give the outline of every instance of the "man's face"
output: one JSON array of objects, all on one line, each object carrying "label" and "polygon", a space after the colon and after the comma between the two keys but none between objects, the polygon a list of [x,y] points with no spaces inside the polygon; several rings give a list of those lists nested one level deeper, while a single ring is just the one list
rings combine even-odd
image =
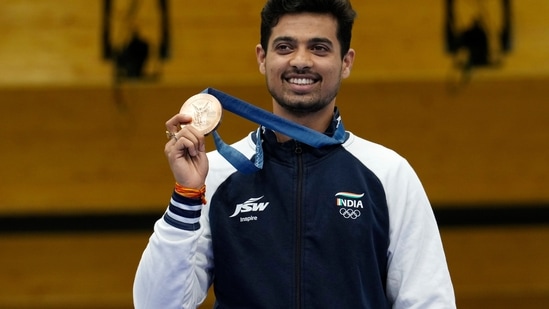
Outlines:
[{"label": "man's face", "polygon": [[329,106],[332,109],[342,79],[349,76],[354,58],[354,51],[350,50],[342,60],[339,42],[336,35],[337,27],[337,20],[328,14],[301,13],[303,14],[287,14],[281,17],[278,23],[272,30],[267,51],[263,50],[259,44],[256,48],[256,54],[261,73],[265,75],[268,88],[274,99],[278,104],[274,106],[275,110],[280,107],[294,115],[299,116],[319,111]]}]

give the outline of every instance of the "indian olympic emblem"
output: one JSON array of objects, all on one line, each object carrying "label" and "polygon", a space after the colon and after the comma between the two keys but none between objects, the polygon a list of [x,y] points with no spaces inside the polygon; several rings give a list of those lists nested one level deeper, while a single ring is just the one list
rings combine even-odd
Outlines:
[{"label": "indian olympic emblem", "polygon": [[340,211],[339,211],[342,216],[347,219],[357,219],[361,214],[360,210],[356,209],[354,209],[340,208]]},{"label": "indian olympic emblem", "polygon": [[335,194],[336,200],[336,206],[341,207],[338,212],[346,219],[356,219],[360,217],[361,213],[360,209],[364,208],[361,198],[364,196],[364,193],[360,194],[353,193],[347,192],[339,192]]}]

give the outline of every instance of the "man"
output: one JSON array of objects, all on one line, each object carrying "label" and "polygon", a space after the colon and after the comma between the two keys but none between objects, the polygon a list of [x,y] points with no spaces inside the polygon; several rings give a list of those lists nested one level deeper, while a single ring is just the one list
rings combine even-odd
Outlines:
[{"label": "man", "polygon": [[[257,138],[261,139],[264,163],[262,169],[252,174],[240,173],[216,152],[205,153],[204,136],[191,126],[180,127],[192,121],[191,116],[178,114],[166,122],[166,128],[175,136],[166,144],[165,151],[176,181],[176,186],[166,214],[156,223],[154,232],[140,262],[134,285],[135,308],[195,308],[205,299],[209,287],[213,283],[218,308],[455,308],[453,291],[436,223],[427,197],[415,173],[405,160],[392,151],[346,132],[340,144],[315,148],[263,127],[233,145],[248,157],[254,156]],[[356,52],[350,48],[351,32],[355,13],[347,0],[268,0],[262,12],[261,43],[256,48],[257,61],[273,99],[273,112],[277,115],[331,136],[342,132],[341,120],[335,102],[341,80],[349,76]]]}]

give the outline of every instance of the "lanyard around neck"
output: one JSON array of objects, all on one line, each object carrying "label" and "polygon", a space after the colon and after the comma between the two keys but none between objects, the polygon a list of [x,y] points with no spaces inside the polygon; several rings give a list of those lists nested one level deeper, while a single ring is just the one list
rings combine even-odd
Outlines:
[{"label": "lanyard around neck", "polygon": [[[237,98],[229,95],[213,88],[206,88],[202,93],[211,94],[219,100],[224,109],[260,125],[264,127],[288,136],[300,142],[311,146],[315,148],[319,148],[324,146],[342,144],[346,138],[346,132],[340,118],[337,119],[337,125],[333,137],[324,134],[276,115]],[[263,151],[261,145],[260,129],[256,131],[256,154],[251,161],[241,153],[223,141],[215,129],[212,133],[216,147],[219,153],[232,164],[235,168],[241,172],[249,174],[257,171],[262,168],[263,162]]]}]

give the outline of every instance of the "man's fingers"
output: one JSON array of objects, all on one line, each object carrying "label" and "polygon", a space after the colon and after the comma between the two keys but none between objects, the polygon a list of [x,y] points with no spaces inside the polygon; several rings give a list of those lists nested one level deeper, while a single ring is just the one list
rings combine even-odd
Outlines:
[{"label": "man's fingers", "polygon": [[166,129],[168,131],[173,133],[177,133],[181,128],[182,125],[188,124],[192,122],[192,118],[190,115],[184,114],[176,114],[165,123]]},{"label": "man's fingers", "polygon": [[196,156],[199,152],[204,151],[204,136],[195,128],[191,126],[186,126],[180,130],[174,135],[173,140],[173,144],[176,149],[181,151],[185,151],[191,156]]}]

